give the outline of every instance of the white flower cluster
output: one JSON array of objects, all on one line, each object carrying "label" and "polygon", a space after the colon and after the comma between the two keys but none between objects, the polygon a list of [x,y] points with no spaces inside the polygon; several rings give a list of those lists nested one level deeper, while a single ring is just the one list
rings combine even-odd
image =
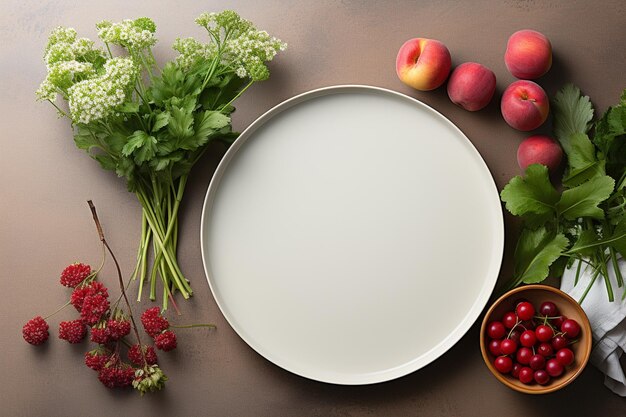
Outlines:
[{"label": "white flower cluster", "polygon": [[191,38],[177,40],[173,47],[181,54],[176,60],[185,70],[201,60],[209,58],[217,52],[219,47],[222,54],[222,63],[233,68],[237,76],[241,78],[250,78],[255,81],[263,80],[269,78],[269,71],[265,63],[272,60],[278,52],[284,50],[287,45],[278,39],[270,36],[267,32],[257,30],[251,22],[242,18],[234,11],[227,10],[219,13],[203,13],[196,20],[197,24],[208,30],[213,42],[206,44],[201,43]]},{"label": "white flower cluster", "polygon": [[105,63],[105,75],[84,80],[73,85],[68,91],[69,106],[72,119],[76,123],[87,123],[104,118],[114,113],[116,107],[124,103],[134,84],[140,71],[131,58],[112,58]]},{"label": "white flower cluster", "polygon": [[127,19],[117,23],[113,23],[109,21],[103,21],[97,24],[98,33],[98,37],[107,43],[119,45],[128,49],[141,50],[154,46],[157,40],[154,35],[156,27],[153,21],[147,18],[140,18],[133,20]]},{"label": "white flower cluster", "polygon": [[266,80],[269,76],[269,71],[264,63],[272,60],[276,55],[278,51],[282,51],[286,49],[287,45],[278,39],[269,35],[266,31],[259,31],[251,27],[248,31],[233,39],[228,39],[225,45],[225,53],[234,64],[236,68],[236,73],[240,78],[248,77],[255,81]]},{"label": "white flower cluster", "polygon": [[76,38],[76,32],[73,28],[57,27],[51,34],[46,47],[44,60],[48,69],[48,75],[42,83],[36,93],[39,100],[55,100],[59,91],[63,93],[74,84],[93,76],[105,60],[103,52],[95,47],[93,42],[85,38]]},{"label": "white flower cluster", "polygon": [[208,59],[215,54],[216,48],[213,43],[205,44],[207,43],[202,43],[193,38],[177,38],[173,45],[173,49],[179,52],[180,56],[176,57],[176,61],[182,69],[187,70],[199,62]]},{"label": "white flower cluster", "polygon": [[47,45],[45,49],[46,53],[52,46],[59,43],[72,44],[76,39],[77,33],[75,29],[61,26],[59,26],[53,30],[49,36]]}]

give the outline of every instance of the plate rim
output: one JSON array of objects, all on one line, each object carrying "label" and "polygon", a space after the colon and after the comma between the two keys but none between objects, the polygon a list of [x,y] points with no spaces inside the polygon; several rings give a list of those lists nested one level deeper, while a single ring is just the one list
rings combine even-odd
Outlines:
[{"label": "plate rim", "polygon": [[[317,88],[300,93],[282,101],[260,115],[252,123],[246,127],[228,149],[218,164],[212,176],[205,195],[201,212],[200,233],[200,247],[204,273],[212,295],[222,315],[234,332],[252,349],[261,356],[278,367],[305,378],[321,382],[340,385],[362,385],[380,383],[406,376],[432,363],[456,345],[476,322],[491,296],[494,290],[501,271],[505,244],[504,215],[499,197],[499,192],[492,173],[483,157],[463,131],[444,115],[429,105],[415,98],[393,90],[376,86],[360,84],[340,84]],[[213,202],[222,178],[228,167],[229,163],[253,133],[276,115],[281,113],[300,103],[323,96],[351,92],[373,92],[396,97],[408,101],[432,114],[450,127],[465,140],[468,147],[486,171],[490,186],[494,192],[494,201],[500,215],[494,219],[495,240],[493,258],[489,265],[488,271],[494,270],[492,276],[483,282],[483,287],[464,317],[448,336],[422,355],[404,364],[382,371],[356,375],[351,378],[340,378],[313,376],[286,364],[248,339],[242,330],[237,327],[214,288],[213,280],[209,272],[204,233],[207,217],[213,206]]]}]

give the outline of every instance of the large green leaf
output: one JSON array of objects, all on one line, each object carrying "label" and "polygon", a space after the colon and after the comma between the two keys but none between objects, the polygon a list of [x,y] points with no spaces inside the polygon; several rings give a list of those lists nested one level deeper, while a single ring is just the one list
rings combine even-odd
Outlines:
[{"label": "large green leaf", "polygon": [[534,230],[530,229],[524,229],[518,241],[514,256],[515,260],[514,267],[514,279],[517,284],[522,282],[527,283],[535,283],[543,281],[548,275],[550,270],[550,266],[560,257],[569,244],[568,239],[562,234],[553,234],[542,227]]},{"label": "large green leaf", "polygon": [[604,216],[604,211],[597,206],[609,197],[614,188],[615,182],[610,176],[606,176],[596,177],[576,187],[564,191],[560,199],[556,205],[557,213],[566,219],[572,220],[586,216],[601,220]]},{"label": "large green leaf", "polygon": [[193,136],[194,132],[192,127],[194,122],[193,113],[183,107],[172,107],[170,111],[171,115],[167,128],[169,133],[176,139],[181,139]]},{"label": "large green leaf", "polygon": [[210,111],[208,110],[197,115],[194,125],[195,135],[198,140],[205,140],[212,134],[230,124],[231,118],[217,111]]},{"label": "large green leaf", "polygon": [[133,155],[135,163],[140,164],[149,160],[156,154],[157,148],[157,141],[155,137],[147,134],[146,132],[138,130],[128,137],[128,140],[122,150],[122,154],[127,157]]},{"label": "large green leaf", "polygon": [[589,130],[594,111],[593,107],[588,96],[583,96],[579,88],[571,84],[567,84],[562,89],[557,92],[551,106],[554,117],[554,134],[561,143],[565,151],[569,154],[571,135],[581,133],[585,133]]},{"label": "large green leaf", "polygon": [[605,175],[604,160],[597,160],[595,147],[589,138],[585,133],[574,133],[569,136],[568,146],[564,148],[567,156],[568,164],[568,168],[563,178],[563,184],[569,187],[577,186],[592,178]]},{"label": "large green leaf", "polygon": [[506,204],[506,208],[514,215],[522,216],[529,213],[540,215],[554,212],[556,202],[559,200],[559,195],[552,185],[549,178],[547,167],[539,164],[534,164],[527,167],[525,177],[517,176],[511,179],[501,192],[501,198]]},{"label": "large green leaf", "polygon": [[169,112],[168,111],[164,111],[156,114],[154,123],[152,128],[152,132],[156,132],[167,125],[169,122],[171,117]]}]

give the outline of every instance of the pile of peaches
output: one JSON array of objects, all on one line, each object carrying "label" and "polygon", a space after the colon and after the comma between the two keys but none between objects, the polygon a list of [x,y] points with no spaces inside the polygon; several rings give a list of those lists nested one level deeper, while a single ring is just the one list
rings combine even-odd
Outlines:
[{"label": "pile of peaches", "polygon": [[[407,41],[401,46],[396,59],[396,72],[402,82],[420,91],[434,90],[442,85],[447,80],[447,93],[452,102],[469,111],[477,111],[487,106],[492,99],[496,89],[496,77],[493,71],[483,65],[473,62],[466,62],[459,65],[451,73],[451,56],[447,47],[440,41],[423,38],[415,38]],[[519,80],[512,83],[503,92],[501,100],[501,113],[507,124],[520,131],[530,131],[536,129],[546,121],[549,111],[549,99],[543,88],[532,80],[540,77],[548,71],[552,64],[552,46],[547,37],[535,30],[521,30],[511,35],[508,40],[504,60],[508,71]],[[522,169],[533,163],[540,163],[546,165],[552,173],[559,167],[562,156],[562,149],[556,141],[546,135],[534,135],[526,139],[520,144],[517,154],[518,163]]]}]

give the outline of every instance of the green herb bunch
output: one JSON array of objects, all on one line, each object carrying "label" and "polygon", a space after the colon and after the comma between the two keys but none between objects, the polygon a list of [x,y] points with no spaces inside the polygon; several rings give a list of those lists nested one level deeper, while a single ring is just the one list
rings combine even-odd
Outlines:
[{"label": "green herb bunch", "polygon": [[[567,157],[567,166],[562,181],[562,191],[557,191],[550,181],[547,168],[538,164],[529,166],[524,175],[513,178],[501,192],[501,198],[511,213],[524,219],[524,225],[515,251],[514,278],[509,287],[525,283],[534,283],[542,281],[549,275],[560,277],[566,267],[576,267],[576,283],[583,268],[591,268],[592,278],[580,301],[582,302],[592,284],[600,277],[605,281],[609,300],[614,301],[614,295],[608,272],[607,264],[612,262],[618,287],[624,287],[624,279],[618,267],[618,256],[626,257],[626,89],[622,94],[620,103],[608,109],[600,119],[593,122],[594,110],[588,96],[583,96],[578,88],[572,85],[565,85],[556,95],[552,105],[554,113],[554,134],[560,143]],[[621,298],[626,298],[625,290]]]},{"label": "green herb bunch", "polygon": [[[128,190],[135,193],[143,209],[141,242],[139,246],[134,278],[139,280],[139,301],[144,283],[150,276],[150,299],[156,299],[156,284],[159,276],[163,283],[163,308],[167,308],[173,292],[178,291],[186,299],[192,295],[192,289],[177,262],[178,212],[190,171],[206,150],[209,142],[217,140],[229,143],[238,135],[232,131],[230,114],[234,111],[233,102],[255,82],[268,79],[269,73],[266,63],[287,45],[262,31],[233,11],[224,11],[220,13],[202,13],[195,22],[206,30],[208,39],[204,43],[193,38],[177,39],[173,46],[179,55],[159,69],[151,49],[157,42],[155,36],[156,24],[146,17],[114,23],[104,20],[96,25],[105,49],[97,48],[92,40],[77,37],[75,29],[59,27],[50,34],[44,57],[49,72],[37,92],[38,99],[52,103],[61,116],[70,118],[75,133],[74,138],[76,146],[84,150],[106,170],[114,171],[126,179]],[[148,255],[152,246],[153,262],[149,272]],[[113,56],[113,44],[124,53],[119,56]],[[59,97],[68,104],[65,111],[57,102]]]}]

